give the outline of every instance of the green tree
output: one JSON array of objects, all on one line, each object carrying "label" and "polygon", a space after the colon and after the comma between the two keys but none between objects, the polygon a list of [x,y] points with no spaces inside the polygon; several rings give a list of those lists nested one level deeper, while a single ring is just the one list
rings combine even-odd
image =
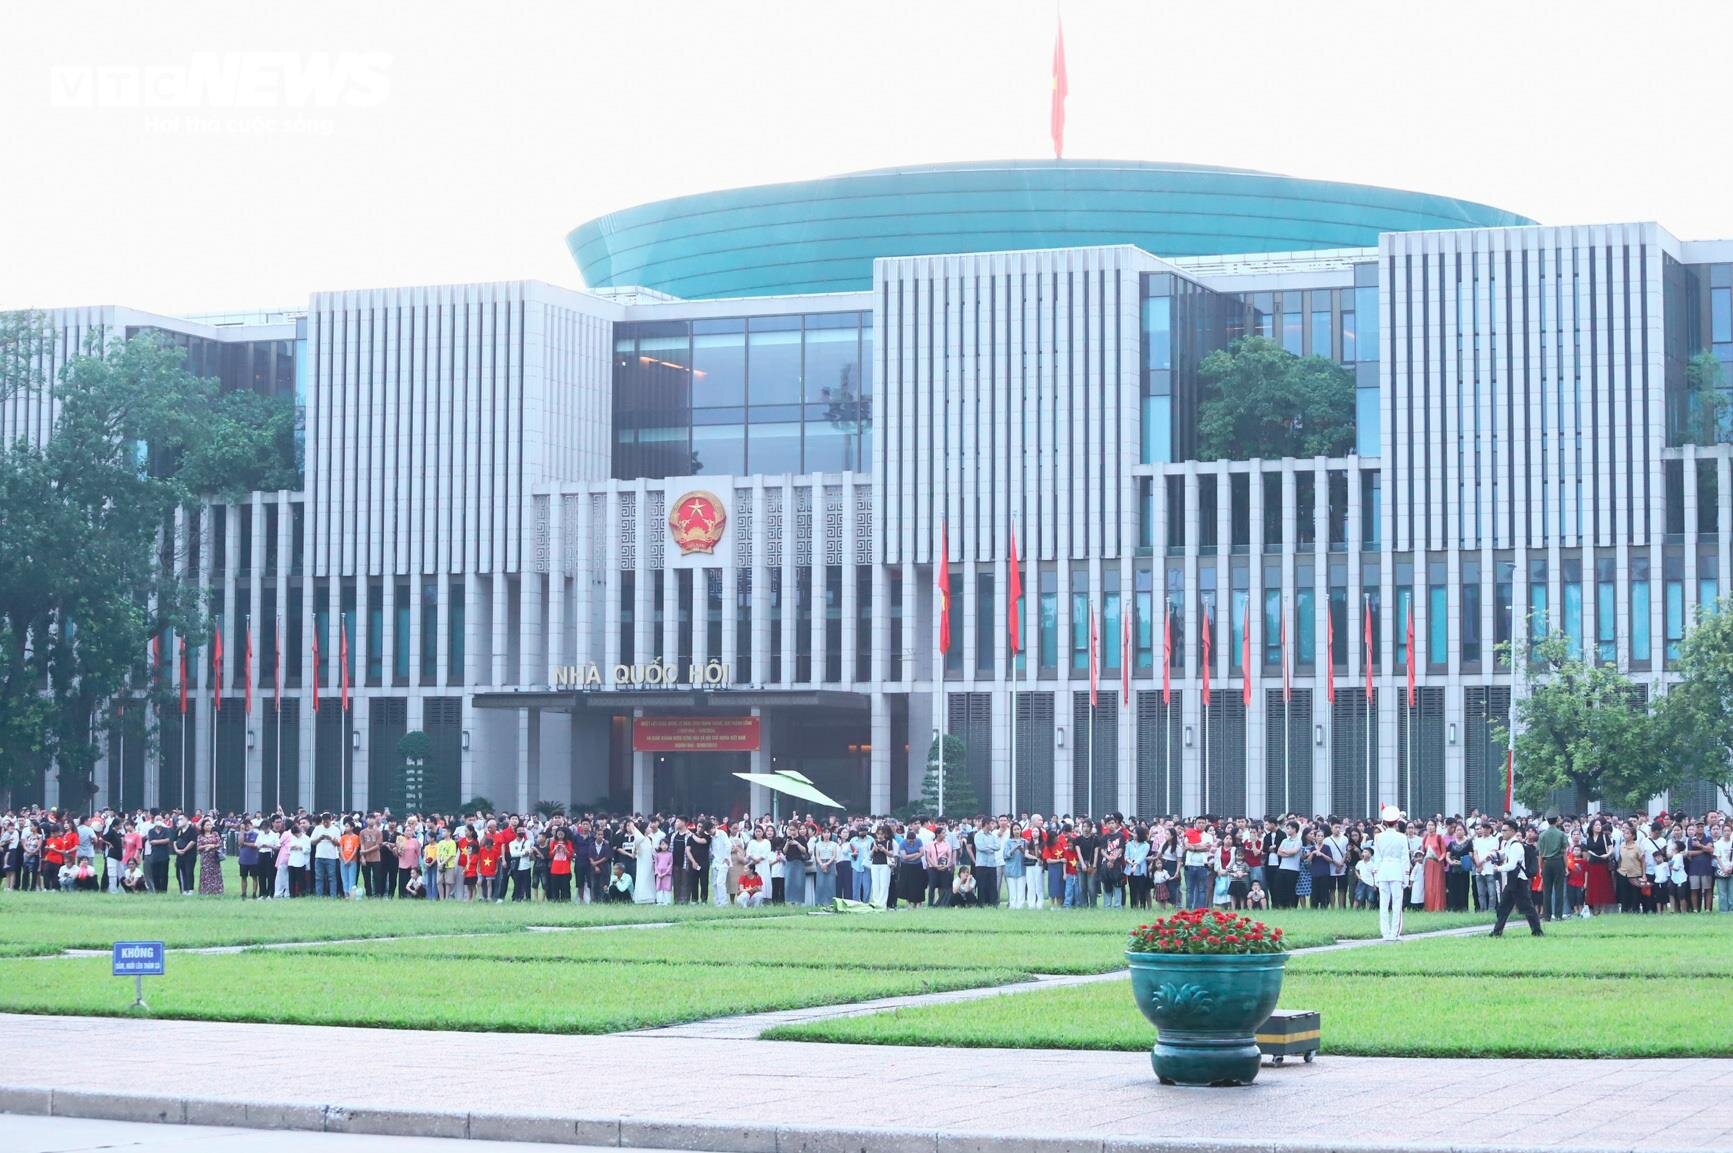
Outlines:
[{"label": "green tree", "polygon": [[[959,737],[947,734],[934,740],[929,749],[926,772],[923,780],[922,797],[917,810],[920,815],[971,816],[977,812],[977,802],[966,764],[966,747]],[[941,741],[943,749],[943,806],[940,805],[941,785],[941,768],[940,755]]]},{"label": "green tree", "polygon": [[1724,791],[1733,792],[1733,597],[1721,601],[1712,612],[1702,613],[1682,640],[1677,668],[1682,679],[1657,704],[1659,737],[1679,765],[1682,779],[1709,781]]},{"label": "green tree", "polygon": [[[296,484],[292,461],[266,451],[293,422],[284,402],[232,401],[221,396],[217,383],[188,373],[183,352],[147,333],[123,342],[97,334],[61,371],[56,389],[57,420],[45,445],[23,440],[0,446],[0,790],[32,782],[52,766],[59,775],[63,802],[77,807],[94,791],[92,772],[115,712],[105,704],[126,689],[168,697],[168,678],[151,678],[145,667],[150,637],[171,629],[191,645],[202,643],[205,624],[196,588],[180,579],[185,557],[173,557],[164,544],[175,510],[221,493]],[[39,316],[7,319],[0,340],[0,393],[40,389],[43,382],[29,375],[37,359],[16,352],[44,329]]]},{"label": "green tree", "polygon": [[[1554,791],[1570,790],[1587,801],[1599,801],[1618,811],[1639,807],[1678,782],[1678,758],[1661,744],[1654,714],[1630,679],[1609,665],[1591,664],[1571,655],[1571,643],[1563,632],[1554,632],[1531,644],[1519,667],[1534,669],[1529,693],[1514,704],[1518,730],[1515,740],[1515,798],[1531,811],[1544,812]],[[1508,742],[1508,732],[1495,725],[1495,741]],[[1499,645],[1501,659],[1511,659],[1510,643]]]},{"label": "green tree", "polygon": [[1686,366],[1685,389],[1680,399],[1682,407],[1675,417],[1677,424],[1675,440],[1680,444],[1713,445],[1726,438],[1724,434],[1727,412],[1727,394],[1724,388],[1724,374],[1720,361],[1712,352],[1702,351],[1693,356]]},{"label": "green tree", "polygon": [[1198,423],[1200,456],[1205,459],[1334,456],[1349,453],[1354,447],[1354,379],[1346,369],[1322,356],[1296,357],[1268,338],[1248,335],[1206,356],[1199,367],[1202,392]]}]

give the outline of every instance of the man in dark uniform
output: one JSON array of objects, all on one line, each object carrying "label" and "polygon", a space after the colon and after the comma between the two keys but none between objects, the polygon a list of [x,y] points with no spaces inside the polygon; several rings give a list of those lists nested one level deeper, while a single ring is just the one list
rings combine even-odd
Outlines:
[{"label": "man in dark uniform", "polygon": [[1507,818],[1502,823],[1502,842],[1494,866],[1504,877],[1503,890],[1498,904],[1496,922],[1490,936],[1500,937],[1513,906],[1520,907],[1536,937],[1544,935],[1538,914],[1531,899],[1531,883],[1539,867],[1538,852],[1535,846],[1525,843],[1515,821]]}]

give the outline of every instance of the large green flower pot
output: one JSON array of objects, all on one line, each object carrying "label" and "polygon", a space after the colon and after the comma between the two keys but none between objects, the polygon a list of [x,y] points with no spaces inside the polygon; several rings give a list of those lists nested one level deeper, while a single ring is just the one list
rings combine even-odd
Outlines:
[{"label": "large green flower pot", "polygon": [[1154,1070],[1163,1084],[1206,1086],[1250,1084],[1260,1071],[1261,1055],[1255,1039],[1256,1029],[1276,1008],[1288,954],[1280,953],[1241,955],[1169,955],[1157,953],[1127,952],[1133,991],[1138,1007],[1159,1032],[1151,1053]]}]

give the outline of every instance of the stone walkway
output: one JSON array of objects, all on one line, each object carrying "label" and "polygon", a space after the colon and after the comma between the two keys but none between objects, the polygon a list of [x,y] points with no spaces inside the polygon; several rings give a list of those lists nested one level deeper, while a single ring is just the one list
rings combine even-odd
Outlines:
[{"label": "stone walkway", "polygon": [[[682,1037],[465,1034],[469,1053],[454,1070],[450,1033],[206,1022],[0,1015],[9,1061],[0,1076],[0,1111],[125,1120],[761,1153],[1106,1153],[1211,1149],[1220,1153],[1338,1150],[1546,1150],[1696,1153],[1733,1144],[1733,1060],[1417,1060],[1335,1057],[1267,1070],[1244,1091],[1162,1088],[1143,1053],[878,1047]],[[484,1053],[486,1074],[475,1077],[472,1056]]]}]

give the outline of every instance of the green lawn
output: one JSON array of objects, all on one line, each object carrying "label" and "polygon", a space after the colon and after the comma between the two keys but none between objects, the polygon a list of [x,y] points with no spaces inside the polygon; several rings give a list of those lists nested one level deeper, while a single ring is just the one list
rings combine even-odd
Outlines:
[{"label": "green lawn", "polygon": [[[741,1013],[864,1000],[877,997],[1009,983],[1024,978],[1013,970],[987,969],[937,971],[834,969],[817,980],[810,969],[781,970],[764,964],[510,963],[483,959],[316,955],[312,952],[270,951],[227,955],[185,955],[168,958],[165,976],[145,980],[149,1012],[157,1017],[436,1029],[602,1033]],[[0,1011],[84,1015],[126,1015],[134,982],[112,977],[108,958],[32,958],[0,961]]]},{"label": "green lawn", "polygon": [[[0,995],[0,1010],[93,1015],[126,1011],[131,983],[110,977],[108,958],[28,957],[73,948],[105,949],[116,939],[162,939],[172,947],[308,942],[300,947],[227,955],[171,955],[166,976],[146,982],[152,1012],[176,1017],[444,1028],[601,1032],[739,1013],[847,1002],[918,992],[1009,984],[1037,974],[1110,972],[1122,967],[1125,931],[1152,915],[1131,910],[910,910],[868,915],[807,916],[799,909],[738,910],[729,908],[306,900],[281,901],[58,893],[0,895],[0,959]],[[1297,946],[1376,934],[1376,915],[1367,912],[1294,910],[1272,915]],[[529,926],[598,926],[669,921],[674,925],[636,931],[530,933]],[[1416,930],[1474,922],[1466,915],[1416,916]]]},{"label": "green lawn", "polygon": [[[1066,943],[1077,937],[1100,937],[1118,956],[1128,930],[1163,913],[1122,909],[1017,911],[1002,908],[994,910],[902,910],[877,916],[810,918],[826,930],[858,935],[861,931],[958,935],[970,938],[982,934],[1027,934],[1053,942],[1056,954],[1073,946]],[[1283,928],[1286,940],[1295,948],[1327,944],[1339,940],[1367,938],[1379,935],[1376,911],[1291,909],[1272,911],[1258,915],[1265,923]],[[1477,913],[1412,913],[1404,919],[1407,932],[1424,932],[1490,922]],[[764,921],[751,927],[769,929],[781,927]]]},{"label": "green lawn", "polygon": [[174,948],[409,935],[517,932],[530,925],[592,925],[724,917],[734,921],[779,917],[783,909],[748,910],[690,906],[581,905],[539,902],[494,904],[416,901],[348,901],[312,898],[288,901],[245,901],[229,897],[205,898],[164,895],[25,893],[0,893],[0,956],[56,953],[68,948],[107,949],[116,939],[161,939]]},{"label": "green lawn", "polygon": [[[1500,942],[1478,937],[1416,941],[1293,958],[1280,1004],[1321,1011],[1326,1053],[1411,1056],[1733,1056],[1733,1038],[1719,1009],[1733,1003],[1733,917],[1609,918],[1553,926],[1542,940],[1516,931]],[[1128,985],[1111,982],[780,1028],[767,1035],[779,1039],[891,1044],[931,1044],[936,1037],[957,1046],[1147,1049],[1155,1036],[1132,1002]]]}]

